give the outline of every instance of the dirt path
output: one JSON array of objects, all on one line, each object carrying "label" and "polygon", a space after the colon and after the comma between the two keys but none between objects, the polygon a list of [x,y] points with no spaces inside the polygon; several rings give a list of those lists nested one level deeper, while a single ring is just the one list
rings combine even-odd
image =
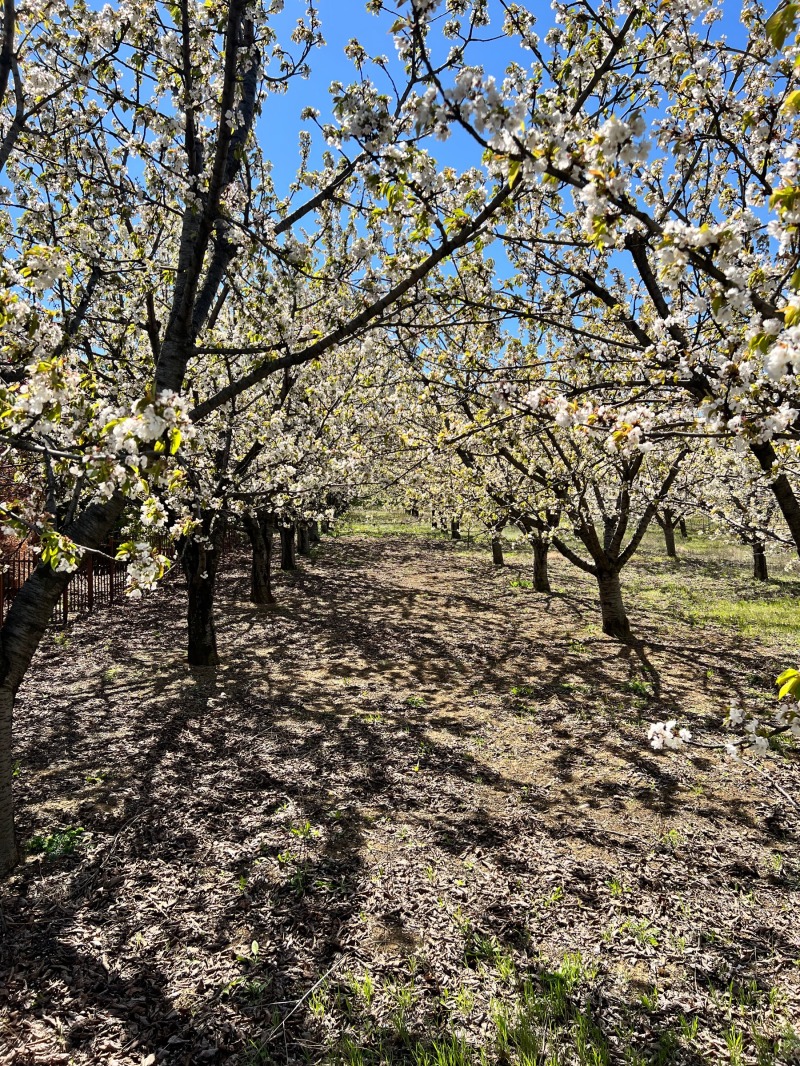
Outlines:
[{"label": "dirt path", "polygon": [[727,633],[666,624],[659,613],[634,615],[641,643],[625,649],[598,634],[590,585],[556,564],[558,595],[544,597],[510,585],[514,570],[494,571],[484,557],[440,540],[346,537],[324,541],[318,560],[279,584],[280,608],[268,612],[248,605],[244,565],[230,566],[222,576],[220,642],[225,664],[217,673],[184,667],[181,624],[168,616],[166,593],[74,625],[63,644],[49,640],[19,701],[19,827],[43,847],[2,890],[2,972],[0,976],[0,1063],[435,1063],[520,1062],[528,1039],[533,1063],[798,1062],[790,1024],[800,1016],[800,938],[797,920],[800,861],[795,813],[756,771],[712,758],[655,755],[645,745],[646,722],[681,712],[698,728],[717,728],[722,696],[771,677],[781,653]]}]

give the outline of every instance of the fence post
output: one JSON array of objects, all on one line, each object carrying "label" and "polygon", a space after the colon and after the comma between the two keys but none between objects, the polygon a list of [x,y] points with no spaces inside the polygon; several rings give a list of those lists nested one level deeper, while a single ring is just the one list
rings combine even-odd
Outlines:
[{"label": "fence post", "polygon": [[110,576],[110,580],[109,584],[110,588],[109,595],[109,603],[113,605],[114,599],[114,581],[115,577],[116,561],[112,559],[109,572]]},{"label": "fence post", "polygon": [[62,623],[65,628],[67,626],[68,618],[69,588],[68,584],[64,591],[62,597],[62,606],[63,618]]},{"label": "fence post", "polygon": [[87,578],[87,608],[90,615],[93,611],[94,603],[94,584],[93,561],[93,557],[90,553],[87,562],[86,574]]}]

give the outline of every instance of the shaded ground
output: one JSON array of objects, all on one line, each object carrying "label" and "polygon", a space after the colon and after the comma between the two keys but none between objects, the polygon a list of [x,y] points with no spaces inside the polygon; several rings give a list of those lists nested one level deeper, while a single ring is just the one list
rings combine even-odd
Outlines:
[{"label": "shaded ground", "polygon": [[[220,582],[220,644],[227,665],[214,673],[184,667],[181,625],[168,592],[84,621],[45,645],[18,704],[17,788],[20,830],[39,849],[1,890],[0,1063],[433,1063],[800,1063],[800,855],[797,814],[756,767],[731,764],[710,753],[656,755],[644,741],[647,722],[676,715],[712,739],[734,693],[753,704],[766,699],[790,652],[719,626],[698,626],[690,604],[705,587],[732,599],[764,594],[739,571],[716,572],[707,552],[668,565],[653,548],[628,577],[644,609],[631,611],[640,642],[626,649],[600,635],[591,583],[554,559],[554,596],[530,592],[519,568],[492,569],[484,552],[442,540],[397,536],[327,538],[316,561],[279,583],[280,608],[268,612],[248,605],[244,561],[231,560]],[[791,794],[798,794],[797,762],[780,750],[763,763]],[[792,595],[791,577],[766,595]]]}]

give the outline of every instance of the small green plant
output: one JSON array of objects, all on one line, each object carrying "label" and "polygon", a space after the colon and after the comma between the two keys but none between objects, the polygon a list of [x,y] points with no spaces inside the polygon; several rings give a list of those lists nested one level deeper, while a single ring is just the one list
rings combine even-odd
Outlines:
[{"label": "small green plant", "polygon": [[42,854],[49,859],[72,855],[80,844],[85,831],[82,827],[70,827],[63,830],[59,830],[47,835],[35,835],[27,842],[27,850],[32,854]]},{"label": "small green plant", "polygon": [[743,1059],[743,1036],[742,1032],[732,1025],[727,1031],[725,1035],[726,1044],[728,1049],[730,1066],[741,1066]]},{"label": "small green plant", "polygon": [[642,680],[637,678],[633,678],[624,683],[623,689],[628,692],[641,697],[648,698],[652,697],[652,692],[650,686]]},{"label": "small green plant", "polygon": [[347,979],[348,985],[355,995],[359,996],[363,1000],[367,1007],[371,1006],[375,993],[375,983],[370,973],[366,970],[360,978],[356,974],[349,973]]},{"label": "small green plant", "polygon": [[542,900],[542,905],[549,908],[554,906],[564,897],[564,887],[559,885],[554,888],[549,895]]},{"label": "small green plant", "polygon": [[664,833],[661,838],[661,842],[674,851],[682,842],[682,837],[679,831],[674,828],[672,828]]},{"label": "small green plant", "polygon": [[522,685],[514,686],[510,689],[510,694],[515,697],[524,698],[534,697],[536,695],[536,691],[532,686],[525,684]]},{"label": "small green plant", "polygon": [[613,878],[608,884],[609,890],[612,898],[617,899],[621,898],[627,890],[625,886],[619,881]]},{"label": "small green plant", "polygon": [[631,918],[625,920],[619,927],[620,931],[629,932],[637,942],[642,946],[656,947],[659,942],[658,936],[660,931],[655,927],[651,925],[647,919],[635,919]]},{"label": "small green plant", "polygon": [[471,1013],[474,1007],[475,998],[473,992],[465,986],[461,985],[455,995],[454,1002],[456,1008],[463,1017],[468,1017]]},{"label": "small green plant", "polygon": [[678,1019],[683,1038],[688,1042],[693,1041],[696,1037],[698,1030],[698,1018],[694,1017],[690,1019],[681,1014]]},{"label": "small green plant", "polygon": [[407,707],[417,709],[421,709],[426,707],[426,700],[421,696],[408,696],[404,702]]},{"label": "small green plant", "polygon": [[308,998],[308,1003],[311,1013],[316,1017],[321,1018],[325,1016],[327,1008],[327,992],[324,984],[313,991]]},{"label": "small green plant", "polygon": [[312,827],[310,822],[307,820],[299,826],[292,826],[290,831],[293,836],[304,841],[320,836],[320,830]]},{"label": "small green plant", "polygon": [[428,1045],[421,1043],[416,1044],[412,1052],[412,1066],[473,1066],[475,1060],[468,1044],[460,1037],[452,1035],[439,1040],[435,1040]]},{"label": "small green plant", "polygon": [[533,589],[533,583],[530,579],[524,578],[512,578],[509,583],[512,589]]},{"label": "small green plant", "polygon": [[644,1007],[649,1012],[653,1012],[658,1008],[659,994],[658,987],[654,986],[651,992],[643,992],[640,997],[640,1001]]},{"label": "small green plant", "polygon": [[110,776],[110,772],[101,770],[86,775],[85,780],[86,784],[98,784],[102,783]]}]

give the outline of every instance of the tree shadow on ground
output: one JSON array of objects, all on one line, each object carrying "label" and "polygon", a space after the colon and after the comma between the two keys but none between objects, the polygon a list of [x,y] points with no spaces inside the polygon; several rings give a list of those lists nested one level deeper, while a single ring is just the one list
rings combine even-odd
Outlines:
[{"label": "tree shadow on ground", "polygon": [[[731,686],[742,685],[758,659],[752,645],[699,646],[685,628],[664,637],[652,623],[639,643],[624,647],[589,633],[575,647],[575,620],[591,626],[592,607],[575,581],[564,598],[515,594],[501,573],[466,568],[447,541],[334,540],[306,571],[277,581],[282,607],[268,612],[249,606],[243,557],[223,573],[219,625],[225,668],[194,672],[185,667],[172,598],[157,597],[115,613],[112,626],[81,622],[22,696],[19,822],[26,833],[80,824],[87,836],[74,855],[29,860],[3,891],[4,1036],[16,1063],[71,1053],[75,1061],[138,1063],[150,1053],[163,1063],[327,1061],[344,1039],[354,1039],[368,1062],[389,1047],[394,1061],[423,1062],[456,1026],[473,1047],[496,999],[513,1007],[517,979],[540,985],[564,953],[579,952],[599,970],[575,999],[592,994],[592,1023],[616,1054],[629,1028],[649,1056],[659,1026],[677,1032],[677,1005],[647,1011],[631,992],[651,979],[653,957],[673,971],[675,1005],[687,980],[709,986],[697,1006],[711,1031],[722,1032],[725,1010],[712,1001],[725,974],[762,981],[757,945],[767,937],[774,960],[798,955],[783,907],[792,890],[788,875],[769,885],[769,901],[743,918],[741,896],[765,891],[763,860],[779,839],[783,854],[796,854],[796,825],[789,814],[770,824],[774,797],[757,781],[648,751],[643,720],[694,704],[694,720],[710,728],[716,714],[699,679],[722,651]],[[369,1004],[351,983],[367,972],[377,985]],[[694,1050],[680,1041],[671,1061],[693,1063]],[[685,960],[669,947],[671,937],[686,938]],[[472,1010],[453,1014],[459,987]],[[401,1034],[395,1017],[411,984]],[[697,942],[697,929],[707,925],[718,938]],[[502,977],[505,955],[513,961],[514,981]]]}]

